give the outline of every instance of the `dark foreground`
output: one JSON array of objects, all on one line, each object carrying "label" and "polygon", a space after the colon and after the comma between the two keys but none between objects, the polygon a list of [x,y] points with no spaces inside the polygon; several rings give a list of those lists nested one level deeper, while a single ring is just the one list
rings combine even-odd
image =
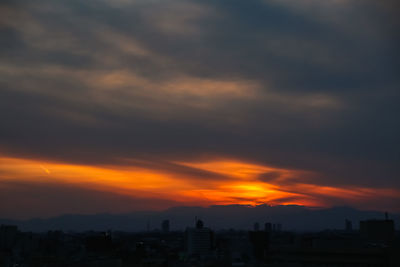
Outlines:
[{"label": "dark foreground", "polygon": [[52,231],[42,233],[20,232],[16,226],[4,225],[0,226],[0,266],[39,267],[87,266],[92,267],[155,266],[370,266],[400,266],[400,240],[399,233],[394,230],[393,220],[372,220],[360,222],[360,230],[353,230],[351,224],[347,224],[345,230],[330,230],[314,233],[298,233],[283,231],[281,225],[274,225],[267,223],[261,227],[257,222],[252,231],[246,231],[230,230],[215,232],[208,228],[199,220],[194,227],[188,227],[185,232],[180,231],[174,232],[169,231],[169,221],[165,219],[160,230],[137,233],[119,232],[109,230],[104,232],[96,232],[92,231],[79,233],[72,232]]}]

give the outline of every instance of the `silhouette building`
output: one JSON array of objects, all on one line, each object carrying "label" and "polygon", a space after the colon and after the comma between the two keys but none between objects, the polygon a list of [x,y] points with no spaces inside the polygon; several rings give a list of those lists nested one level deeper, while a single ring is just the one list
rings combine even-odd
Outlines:
[{"label": "silhouette building", "polygon": [[249,234],[249,240],[252,245],[253,252],[254,256],[257,260],[262,260],[266,259],[270,243],[270,232],[264,231],[250,231]]},{"label": "silhouette building", "polygon": [[185,233],[186,241],[186,248],[188,256],[204,256],[208,255],[212,251],[213,237],[213,233],[210,228],[206,228],[201,220],[196,220],[196,228],[187,228]]},{"label": "silhouette building", "polygon": [[265,232],[271,232],[272,230],[272,224],[268,222],[266,223],[265,224],[265,230],[264,228]]},{"label": "silhouette building", "polygon": [[345,229],[347,232],[351,232],[352,230],[352,222],[350,220],[346,219],[345,222]]},{"label": "silhouette building", "polygon": [[0,249],[6,248],[10,248],[14,245],[16,238],[17,240],[18,231],[19,233],[17,226],[13,225],[1,225],[0,228]]},{"label": "silhouette building", "polygon": [[386,219],[384,220],[372,220],[360,221],[360,234],[362,238],[369,241],[369,242],[380,243],[390,243],[395,238],[394,221],[392,220]]},{"label": "silhouette building", "polygon": [[170,230],[170,224],[169,220],[164,220],[162,223],[161,228],[163,233],[168,233]]}]

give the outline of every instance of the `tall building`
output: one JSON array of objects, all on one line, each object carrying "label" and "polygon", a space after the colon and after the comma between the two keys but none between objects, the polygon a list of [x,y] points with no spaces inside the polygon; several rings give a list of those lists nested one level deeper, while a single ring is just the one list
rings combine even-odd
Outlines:
[{"label": "tall building", "polygon": [[170,230],[170,224],[169,220],[164,220],[162,223],[161,228],[163,233],[168,233]]},{"label": "tall building", "polygon": [[384,220],[372,220],[360,221],[360,233],[361,237],[370,242],[379,243],[389,243],[394,240],[395,235],[394,222],[393,220],[386,219]]},{"label": "tall building", "polygon": [[212,250],[213,240],[213,233],[210,228],[206,228],[201,220],[197,220],[195,228],[187,228],[185,233],[186,241],[186,248],[188,256],[205,256],[210,254]]},{"label": "tall building", "polygon": [[268,222],[266,223],[265,224],[265,230],[264,228],[265,232],[271,232],[272,230],[272,224]]},{"label": "tall building", "polygon": [[350,220],[346,219],[345,222],[345,229],[347,232],[351,232],[352,230],[352,222]]},{"label": "tall building", "polygon": [[266,258],[269,247],[270,237],[271,232],[263,231],[250,231],[249,234],[249,240],[252,245],[253,253],[255,259],[259,260],[263,260]]},{"label": "tall building", "polygon": [[13,247],[17,239],[17,236],[19,232],[18,229],[18,227],[14,225],[1,225],[0,228],[0,249],[8,248],[6,249],[8,249]]},{"label": "tall building", "polygon": [[258,222],[254,223],[254,229],[253,227],[254,231],[259,231],[260,230],[260,226]]}]

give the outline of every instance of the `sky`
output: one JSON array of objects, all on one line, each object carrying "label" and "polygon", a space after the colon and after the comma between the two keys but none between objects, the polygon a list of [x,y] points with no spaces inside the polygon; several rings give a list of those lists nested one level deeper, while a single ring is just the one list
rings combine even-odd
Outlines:
[{"label": "sky", "polygon": [[67,213],[120,213],[138,210],[161,210],[176,206],[199,206],[235,204],[302,205],[314,207],[349,206],[365,210],[400,211],[400,104],[399,46],[400,6],[396,0],[162,0],[62,0],[3,0],[0,4],[0,217],[23,219],[54,216]]}]

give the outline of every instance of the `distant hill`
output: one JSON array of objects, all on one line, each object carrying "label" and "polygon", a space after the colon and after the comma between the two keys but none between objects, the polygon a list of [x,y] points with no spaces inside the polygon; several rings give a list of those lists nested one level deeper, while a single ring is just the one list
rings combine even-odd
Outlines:
[{"label": "distant hill", "polygon": [[[189,226],[193,226],[195,217],[202,219],[206,226],[216,230],[233,228],[246,230],[252,229],[255,222],[259,222],[261,228],[265,222],[280,223],[283,225],[283,230],[308,231],[318,231],[326,229],[343,229],[345,219],[350,219],[353,223],[353,228],[357,230],[360,220],[371,219],[384,219],[384,213],[376,211],[363,211],[347,207],[338,207],[323,209],[318,209],[295,205],[275,206],[262,205],[254,207],[239,205],[218,205],[220,206],[200,207],[177,207],[162,211],[140,211],[124,214],[64,215],[46,219],[34,219],[22,221],[4,219],[0,219],[0,224],[11,224],[18,225],[21,230],[26,231],[40,232],[49,230],[78,231],[94,230],[99,231],[110,229],[124,231],[143,231],[147,229],[148,224],[151,230],[159,229],[161,224],[162,220],[169,219],[172,230],[182,230]],[[389,217],[395,220],[396,228],[399,231],[400,214],[390,214]]]}]

